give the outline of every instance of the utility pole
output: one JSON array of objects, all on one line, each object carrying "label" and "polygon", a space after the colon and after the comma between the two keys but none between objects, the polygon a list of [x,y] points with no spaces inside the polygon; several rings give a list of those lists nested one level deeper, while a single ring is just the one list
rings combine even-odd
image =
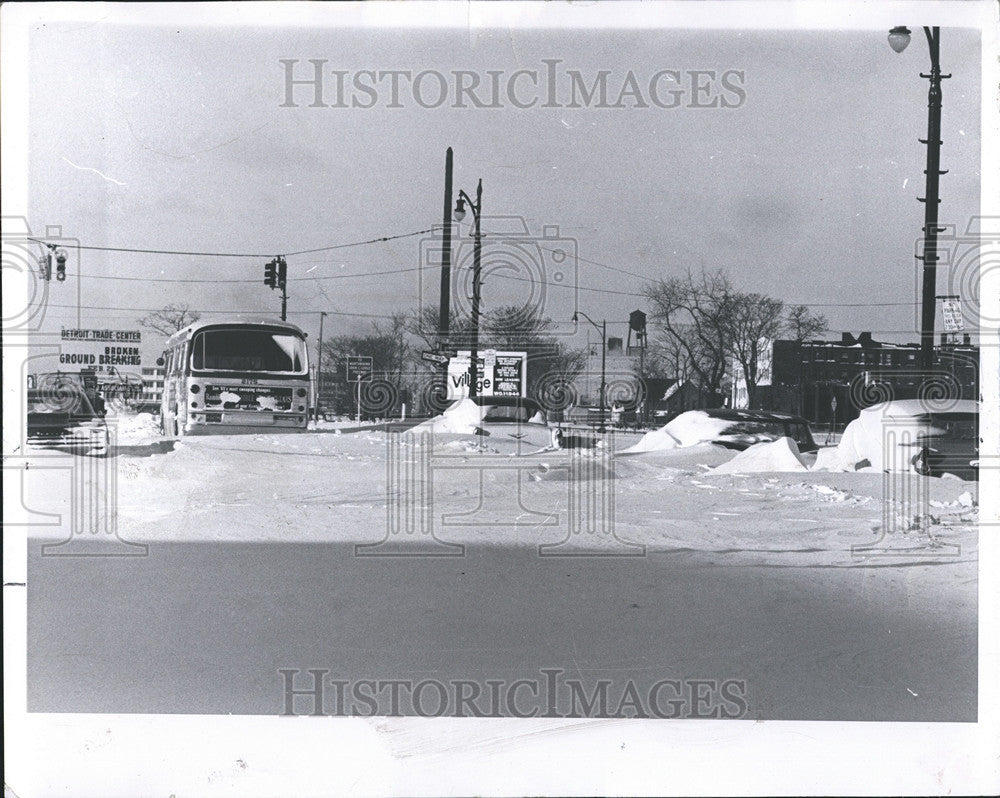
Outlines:
[{"label": "utility pole", "polygon": [[282,256],[278,256],[278,276],[279,286],[282,292],[281,318],[282,322],[287,320],[287,265],[285,260]]},{"label": "utility pole", "polygon": [[327,312],[320,312],[320,321],[319,336],[317,354],[317,384],[314,411],[314,421],[318,424],[319,416],[319,408],[322,385],[322,361],[324,320]]},{"label": "utility pole", "polygon": [[[442,237],[442,259],[440,281],[439,331],[439,342],[442,348],[446,348],[449,332],[450,321],[451,259],[452,209],[453,149],[448,146],[446,153],[444,202]],[[445,373],[448,365],[444,364]]]}]

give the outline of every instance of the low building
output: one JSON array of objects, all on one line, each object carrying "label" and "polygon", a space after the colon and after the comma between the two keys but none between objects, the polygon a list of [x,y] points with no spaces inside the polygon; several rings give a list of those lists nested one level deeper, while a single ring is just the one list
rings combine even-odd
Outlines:
[{"label": "low building", "polygon": [[164,387],[165,371],[163,367],[141,367],[142,384],[142,391],[138,403],[138,410],[149,412],[158,412],[160,407]]},{"label": "low building", "polygon": [[862,408],[888,399],[917,398],[924,394],[934,398],[977,399],[979,391],[978,371],[979,351],[965,335],[962,343],[943,343],[934,350],[934,368],[927,375],[919,368],[920,345],[887,343],[873,340],[870,332],[862,332],[856,337],[850,333],[843,333],[839,341],[804,341],[778,340],[774,342],[772,356],[772,385],[758,388],[755,406],[803,416],[818,425],[842,425],[856,417]]}]

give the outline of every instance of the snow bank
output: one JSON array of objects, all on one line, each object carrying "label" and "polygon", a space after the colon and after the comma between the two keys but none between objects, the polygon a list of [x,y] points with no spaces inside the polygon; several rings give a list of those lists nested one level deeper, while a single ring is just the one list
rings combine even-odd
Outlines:
[{"label": "snow bank", "polygon": [[470,399],[466,398],[457,402],[442,413],[407,430],[407,434],[434,433],[445,433],[474,434],[477,427],[481,425],[483,408]]},{"label": "snow bank", "polygon": [[144,412],[135,414],[123,414],[115,416],[109,415],[107,421],[109,427],[113,425],[117,430],[117,443],[122,444],[127,444],[131,445],[154,442],[162,437],[158,421],[152,414]]},{"label": "snow bank", "polygon": [[[907,471],[911,469],[910,461],[917,448],[904,442],[914,442],[918,434],[928,428],[921,419],[929,413],[938,412],[978,413],[978,403],[968,400],[956,401],[948,407],[938,410],[922,400],[897,400],[878,404],[862,410],[858,418],[848,424],[835,453],[818,457],[814,469],[835,471],[854,470],[867,465],[878,471]],[[886,452],[885,439],[887,434],[893,436],[901,444],[894,447],[894,451]]]},{"label": "snow bank", "polygon": [[660,429],[648,433],[637,443],[622,453],[634,453],[656,451],[692,446],[702,443],[718,440],[724,430],[733,425],[733,421],[711,418],[705,411],[693,410],[681,414]]},{"label": "snow bank", "polygon": [[808,471],[795,442],[786,436],[773,441],[756,444],[738,453],[733,459],[714,468],[711,473],[720,474],[739,474],[769,472]]}]

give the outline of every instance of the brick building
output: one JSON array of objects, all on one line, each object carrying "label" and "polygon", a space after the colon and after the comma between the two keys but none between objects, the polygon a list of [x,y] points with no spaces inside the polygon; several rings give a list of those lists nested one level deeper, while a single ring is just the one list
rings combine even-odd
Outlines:
[{"label": "brick building", "polygon": [[862,332],[856,338],[850,333],[843,333],[840,341],[774,341],[772,357],[772,385],[758,389],[757,406],[801,415],[816,424],[827,425],[832,422],[841,425],[855,418],[863,407],[891,398],[917,398],[924,392],[967,399],[978,399],[978,347],[970,344],[967,334],[962,343],[943,343],[935,349],[935,364],[931,374],[923,374],[919,366],[920,344],[892,344],[873,340],[870,333]]}]

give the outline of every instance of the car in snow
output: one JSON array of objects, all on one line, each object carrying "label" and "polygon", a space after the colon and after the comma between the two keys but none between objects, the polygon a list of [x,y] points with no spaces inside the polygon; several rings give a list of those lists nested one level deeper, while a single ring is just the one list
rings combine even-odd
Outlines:
[{"label": "car in snow", "polygon": [[101,412],[97,409],[84,389],[78,383],[66,382],[51,390],[28,389],[27,398],[27,418],[26,422],[27,442],[29,446],[56,449],[94,456],[103,456],[108,453],[109,441],[107,426]]},{"label": "car in snow", "polygon": [[784,437],[794,440],[800,452],[815,452],[819,448],[812,436],[808,421],[802,417],[761,410],[748,410],[720,408],[704,410],[709,418],[729,423],[718,433],[713,442],[731,449],[744,450],[757,443],[774,441]]},{"label": "car in snow", "polygon": [[475,435],[492,439],[490,443],[501,441],[506,442],[515,441],[526,447],[542,448],[554,445],[554,428],[549,426],[546,414],[542,407],[534,400],[521,397],[495,396],[477,396],[470,400],[480,407],[480,421],[475,430]]},{"label": "car in snow", "polygon": [[979,460],[978,412],[929,412],[919,418],[925,428],[918,431],[914,444],[917,450],[910,460],[915,471],[921,475],[939,477],[949,473],[964,479],[977,480]]}]

